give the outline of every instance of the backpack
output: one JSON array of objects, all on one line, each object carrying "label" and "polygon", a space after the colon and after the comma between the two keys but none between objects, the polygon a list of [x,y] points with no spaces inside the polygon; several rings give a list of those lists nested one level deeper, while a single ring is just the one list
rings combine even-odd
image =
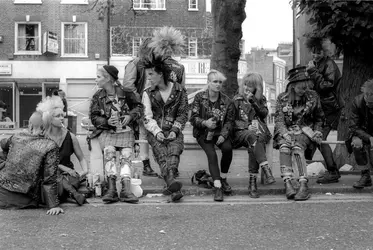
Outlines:
[{"label": "backpack", "polygon": [[206,188],[210,189],[215,186],[214,185],[213,180],[210,174],[204,170],[199,170],[192,176],[191,181],[193,185],[194,183],[194,179],[196,180],[198,185],[202,185]]}]

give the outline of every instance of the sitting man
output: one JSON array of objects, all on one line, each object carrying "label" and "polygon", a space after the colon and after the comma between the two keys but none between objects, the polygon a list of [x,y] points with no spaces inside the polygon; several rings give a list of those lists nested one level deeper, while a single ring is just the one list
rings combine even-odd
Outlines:
[{"label": "sitting man", "polygon": [[[360,180],[354,183],[352,187],[360,189],[366,187],[372,186],[372,180],[370,174],[370,170],[373,159],[373,78],[364,83],[362,88],[363,94],[358,95],[355,99],[352,106],[352,112],[350,122],[350,139],[346,144],[350,153],[354,152],[355,160],[362,170]],[[369,162],[368,159],[368,154],[369,156]]]},{"label": "sitting man", "polygon": [[54,141],[44,138],[43,131],[44,133],[43,125],[41,113],[35,112],[30,118],[28,132],[22,132],[13,136],[8,139],[2,139],[1,144],[3,151],[7,153],[6,160],[0,160],[0,208],[5,209],[26,208],[37,207],[41,203],[45,203],[48,208],[47,214],[54,215],[65,212],[59,206],[57,190],[57,173],[59,158],[59,150],[58,146]]},{"label": "sitting man", "polygon": [[144,127],[148,132],[147,137],[148,141],[152,148],[156,160],[160,167],[162,175],[166,183],[167,188],[164,193],[171,195],[171,201],[179,201],[183,196],[181,192],[182,183],[175,179],[175,174],[178,170],[180,160],[180,156],[184,148],[184,139],[182,131],[184,129],[188,113],[188,103],[186,90],[178,83],[169,80],[169,74],[172,72],[170,66],[164,62],[161,58],[150,60],[145,66],[147,72],[147,76],[152,86],[144,91],[142,99],[145,114]]}]

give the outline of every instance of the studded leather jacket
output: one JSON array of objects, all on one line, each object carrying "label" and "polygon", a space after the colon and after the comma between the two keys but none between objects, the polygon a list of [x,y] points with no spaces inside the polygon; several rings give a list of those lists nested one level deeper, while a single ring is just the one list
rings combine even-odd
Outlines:
[{"label": "studded leather jacket", "polygon": [[316,131],[322,132],[322,126],[325,119],[324,113],[321,107],[319,95],[315,91],[311,90],[307,90],[304,95],[305,97],[305,103],[303,104],[301,109],[294,107],[289,101],[289,94],[285,92],[279,95],[277,100],[276,107],[275,119],[274,138],[274,149],[279,147],[278,141],[282,139],[282,136],[290,131],[293,126],[300,126],[298,128],[309,127]]},{"label": "studded leather jacket", "polygon": [[226,139],[230,137],[232,132],[235,116],[235,109],[232,100],[226,95],[220,92],[220,96],[216,104],[219,107],[217,108],[212,107],[209,98],[209,94],[207,89],[206,91],[197,93],[192,104],[192,113],[190,121],[193,126],[193,137],[197,138],[206,133],[207,129],[202,123],[212,117],[218,117],[218,125],[215,131],[215,135],[221,135]]},{"label": "studded leather jacket", "polygon": [[365,143],[369,145],[370,144],[370,140],[369,138],[373,136],[373,111],[368,108],[364,99],[364,95],[360,93],[355,99],[352,105],[350,124],[350,136],[356,136],[362,139]]},{"label": "studded leather jacket", "polygon": [[342,108],[344,107],[344,102],[337,90],[340,82],[341,76],[340,70],[335,62],[329,57],[324,57],[320,62],[316,63],[315,67],[307,70],[310,77],[314,83],[314,90],[319,94],[320,98],[321,105],[326,116],[330,114],[338,112]]},{"label": "studded leather jacket", "polygon": [[147,130],[155,136],[162,131],[173,131],[178,135],[184,128],[187,121],[188,115],[188,103],[186,91],[180,84],[174,83],[170,94],[165,104],[158,89],[159,88],[150,88],[146,89],[143,98],[143,102],[145,106],[145,118],[144,125]]},{"label": "studded leather jacket", "polygon": [[[105,90],[101,89],[96,92],[93,96],[91,102],[89,115],[93,125],[94,125],[95,129],[89,138],[94,138],[100,135],[103,130],[111,130],[115,131],[117,127],[110,126],[108,123],[114,105],[112,100],[108,96]],[[138,126],[137,121],[142,117],[143,111],[143,106],[140,99],[139,95],[134,93],[135,92],[125,90],[122,85],[116,85],[115,89],[118,100],[121,106],[121,110],[117,110],[122,114],[127,114],[131,116],[131,120],[129,125],[134,132],[136,139],[138,136]]]},{"label": "studded leather jacket", "polygon": [[0,186],[12,192],[16,192],[26,194],[39,203],[45,203],[50,209],[59,205],[57,193],[57,174],[59,159],[59,149],[57,144],[53,141],[40,136],[30,134],[22,131],[21,133],[14,135],[8,139],[3,139],[1,143],[3,151],[7,152],[7,156],[6,160],[0,160]]}]

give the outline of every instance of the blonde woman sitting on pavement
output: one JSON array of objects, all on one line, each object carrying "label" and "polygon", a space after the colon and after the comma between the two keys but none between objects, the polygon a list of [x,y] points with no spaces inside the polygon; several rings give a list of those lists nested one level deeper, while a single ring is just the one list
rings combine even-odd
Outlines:
[{"label": "blonde woman sitting on pavement", "polygon": [[[79,143],[75,135],[67,130],[64,126],[64,110],[63,112],[64,105],[62,101],[57,95],[53,97],[48,97],[38,104],[37,111],[42,112],[43,116],[43,122],[47,125],[48,129],[44,132],[46,137],[56,142],[59,147],[59,174],[58,179],[59,187],[58,185],[59,196],[62,202],[67,198],[70,197],[74,199],[78,205],[82,205],[85,201],[85,196],[77,191],[79,189],[81,181],[85,178],[88,172],[88,164],[84,156]],[[79,173],[74,170],[74,165],[71,160],[71,154],[75,154],[78,159],[83,171]]]}]

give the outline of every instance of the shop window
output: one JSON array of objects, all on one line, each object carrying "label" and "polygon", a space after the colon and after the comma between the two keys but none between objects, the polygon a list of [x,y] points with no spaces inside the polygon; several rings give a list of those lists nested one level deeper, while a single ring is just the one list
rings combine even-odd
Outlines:
[{"label": "shop window", "polygon": [[14,108],[14,84],[12,83],[0,83],[0,129],[5,129],[14,128],[14,116],[13,112]]},{"label": "shop window", "polygon": [[87,34],[87,23],[63,23],[61,28],[62,32],[61,39],[61,57],[88,57],[87,49],[88,45]]},{"label": "shop window", "polygon": [[41,55],[41,26],[40,22],[18,22],[16,23],[15,24],[15,54],[23,55],[24,54],[37,54]]},{"label": "shop window", "polygon": [[133,9],[138,10],[166,10],[165,0],[133,0]]}]

